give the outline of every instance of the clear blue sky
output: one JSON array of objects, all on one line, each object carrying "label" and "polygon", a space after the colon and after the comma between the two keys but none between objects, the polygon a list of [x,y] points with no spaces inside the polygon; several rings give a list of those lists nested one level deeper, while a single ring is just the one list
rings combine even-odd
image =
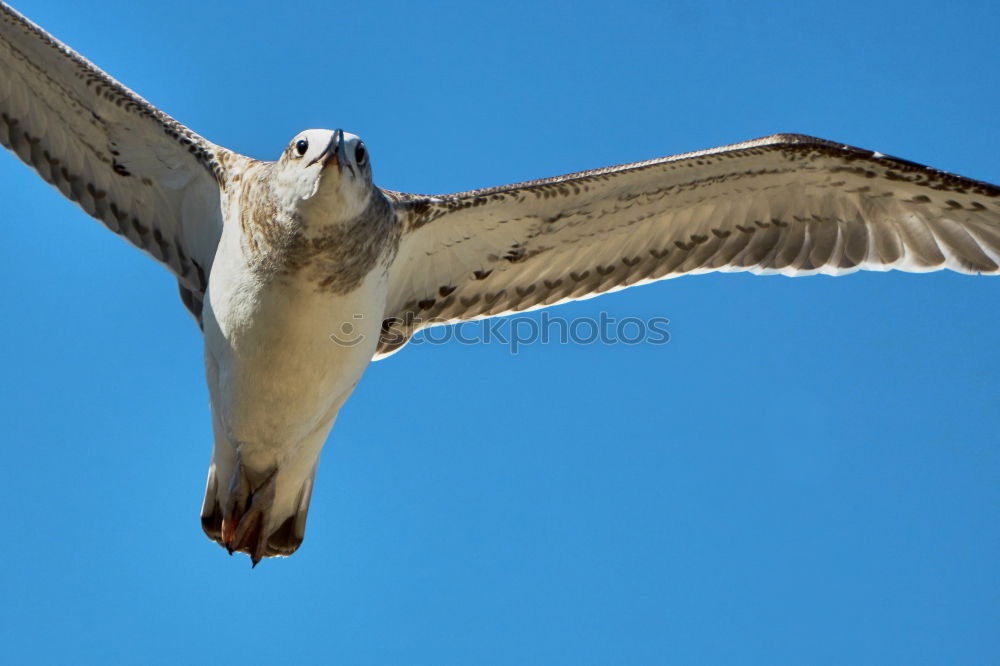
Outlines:
[{"label": "clear blue sky", "polygon": [[[197,522],[212,440],[199,337],[168,273],[88,218],[13,158],[0,155],[1,259],[6,285],[0,343],[4,544],[0,558],[0,634],[9,663],[261,663],[267,660],[352,664],[1000,664],[1000,280],[955,275],[858,274],[838,279],[716,275],[678,279],[560,308],[560,316],[669,317],[671,342],[665,346],[533,345],[512,356],[503,344],[414,346],[371,369],[343,411],[323,456],[304,545],[294,557],[251,566],[205,539]],[[504,2],[489,9],[464,3],[266,2],[79,3],[20,0],[19,9],[142,95],[211,140],[254,157],[273,159],[301,128],[342,126],[367,140],[378,185],[415,192],[457,191],[699,149],[783,131],[803,132],[882,151],[987,181],[1000,183],[1000,57],[996,3],[889,2],[885,3]]]}]

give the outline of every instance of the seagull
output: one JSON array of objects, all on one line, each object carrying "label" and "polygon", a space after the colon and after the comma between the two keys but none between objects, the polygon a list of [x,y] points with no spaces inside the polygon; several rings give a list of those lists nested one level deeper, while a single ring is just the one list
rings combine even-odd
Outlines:
[{"label": "seagull", "polygon": [[308,129],[293,137],[275,161],[259,161],[213,144],[158,109],[0,1],[0,143],[93,217],[170,270],[177,280],[181,300],[203,332],[206,379],[211,400],[214,442],[201,518],[205,533],[230,552],[246,552],[255,566],[262,558],[291,555],[302,544],[319,455],[340,411],[372,360],[395,354],[422,328],[538,309],[667,278],[716,271],[790,275],[840,275],[860,270],[924,272],[945,269],[972,274],[1000,273],[1000,188],[867,150],[798,134],[780,134],[714,149],[503,186],[437,196],[404,193],[375,186],[370,155],[362,139],[341,129]]}]

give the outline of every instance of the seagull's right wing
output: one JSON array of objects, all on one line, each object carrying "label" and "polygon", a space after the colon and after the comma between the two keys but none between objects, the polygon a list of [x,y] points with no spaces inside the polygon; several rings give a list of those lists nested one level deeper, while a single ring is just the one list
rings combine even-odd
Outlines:
[{"label": "seagull's right wing", "polygon": [[859,269],[925,271],[947,268],[966,273],[1000,274],[1000,188],[881,154],[807,136],[784,134],[710,150],[511,185],[441,196],[423,196],[389,192],[404,225],[398,253],[389,273],[389,293],[378,357],[392,354],[422,327],[530,310],[675,276],[716,271],[744,271],[790,275],[845,274]]},{"label": "seagull's right wing", "polygon": [[0,142],[88,213],[169,268],[177,277],[185,304],[197,317],[222,228],[219,185],[229,164],[243,158],[210,143],[167,116],[5,4],[0,1]]}]

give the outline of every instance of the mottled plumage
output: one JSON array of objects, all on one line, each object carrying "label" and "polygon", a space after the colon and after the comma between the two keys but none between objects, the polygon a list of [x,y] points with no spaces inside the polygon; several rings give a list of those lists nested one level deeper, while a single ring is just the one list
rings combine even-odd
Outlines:
[{"label": "mottled plumage", "polygon": [[[421,327],[533,309],[675,276],[713,271],[838,275],[860,269],[1000,273],[1000,188],[876,153],[801,135],[783,134],[722,148],[524,183],[449,195],[425,196],[382,190],[374,185],[367,150],[359,138],[339,131],[308,130],[294,137],[275,162],[258,161],[214,145],[167,116],[0,2],[0,142],[91,215],[168,268],[177,277],[182,299],[203,329],[215,443],[201,519],[206,533],[231,551],[246,551],[252,559],[293,553],[302,541],[318,457],[340,409],[373,358],[394,353]],[[350,344],[337,335],[350,330]]]},{"label": "mottled plumage", "polygon": [[[869,151],[806,136],[784,134],[705,151],[513,185],[434,197],[401,196],[398,204],[407,219],[398,262],[393,265],[388,309],[391,326],[379,349],[381,355],[395,351],[421,327],[538,308],[666,278],[712,271],[749,271],[760,274],[841,275],[861,269],[923,272],[946,268],[965,273],[997,273],[1000,262],[1000,188]],[[441,262],[444,256],[461,257],[463,262]]]}]

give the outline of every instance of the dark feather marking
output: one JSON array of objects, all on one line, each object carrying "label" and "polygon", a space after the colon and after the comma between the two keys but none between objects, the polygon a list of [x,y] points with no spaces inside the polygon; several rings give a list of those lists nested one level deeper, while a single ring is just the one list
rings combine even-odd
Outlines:
[{"label": "dark feather marking", "polygon": [[150,228],[142,224],[136,217],[132,217],[130,221],[132,228],[144,239],[149,232]]},{"label": "dark feather marking", "polygon": [[164,261],[169,261],[171,244],[170,242],[166,240],[161,231],[158,228],[153,231],[153,238],[159,248]]},{"label": "dark feather marking", "polygon": [[205,272],[202,266],[196,261],[192,259],[192,262],[197,272],[198,283],[200,290],[204,291],[207,286],[207,281]]},{"label": "dark feather marking", "polygon": [[526,255],[526,249],[521,243],[516,243],[506,253],[503,258],[511,263],[516,263],[522,261]]},{"label": "dark feather marking", "polygon": [[319,235],[295,242],[280,260],[285,271],[305,270],[313,280],[321,275],[334,277],[335,281],[326,287],[335,293],[342,294],[355,289],[382,262],[389,262],[398,249],[400,230],[390,202],[377,191],[370,197],[366,209],[353,219],[321,228]]}]

